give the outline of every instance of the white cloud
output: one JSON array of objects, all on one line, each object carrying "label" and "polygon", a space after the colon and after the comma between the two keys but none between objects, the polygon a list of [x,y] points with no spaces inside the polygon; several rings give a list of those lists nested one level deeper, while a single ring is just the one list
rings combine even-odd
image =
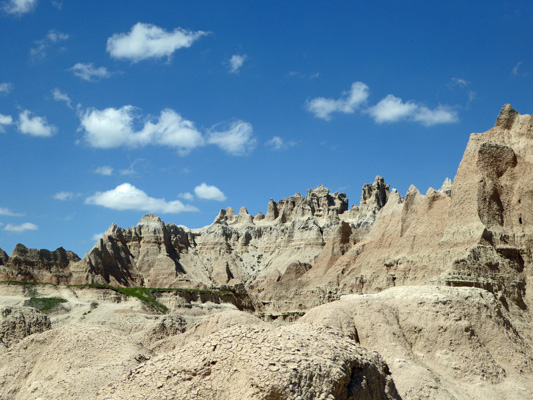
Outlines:
[{"label": "white cloud", "polygon": [[155,25],[142,23],[140,22],[133,26],[129,33],[120,33],[112,35],[107,41],[107,50],[112,58],[118,58],[129,59],[135,62],[151,58],[155,58],[170,57],[177,49],[190,47],[195,41],[208,33],[201,31],[193,32],[181,28],[177,28],[171,32],[165,30]]},{"label": "white cloud", "polygon": [[111,73],[107,71],[106,67],[94,67],[92,63],[77,63],[72,67],[68,70],[73,72],[75,76],[76,76],[86,81],[93,82],[102,79],[110,77]]},{"label": "white cloud", "polygon": [[0,114],[0,133],[5,132],[5,127],[12,124],[13,123],[13,119],[11,116],[7,115]]},{"label": "white cloud", "polygon": [[461,78],[457,78],[453,77],[451,78],[452,86],[458,86],[462,88],[463,88],[469,84],[469,82]]},{"label": "white cloud", "polygon": [[265,143],[265,145],[271,147],[273,151],[274,150],[277,151],[285,149],[292,147],[296,145],[296,142],[292,141],[287,142],[282,139],[282,138],[278,136],[275,136]]},{"label": "white cloud", "polygon": [[71,100],[67,94],[60,91],[59,89],[55,88],[52,91],[53,99],[56,101],[62,101],[66,103],[68,107],[72,109]]},{"label": "white cloud", "polygon": [[58,129],[53,125],[49,125],[45,117],[33,116],[29,110],[25,110],[19,114],[18,130],[22,133],[38,137],[51,137]]},{"label": "white cloud", "polygon": [[205,183],[203,183],[198,186],[194,188],[195,195],[199,198],[202,199],[220,201],[225,201],[227,198],[222,191],[215,186],[208,185]]},{"label": "white cloud", "polygon": [[22,15],[31,11],[35,8],[37,4],[37,0],[9,0],[4,7],[4,11],[10,14]]},{"label": "white cloud", "polygon": [[109,166],[102,166],[95,169],[94,172],[96,174],[107,176],[111,176],[113,172],[113,168]]},{"label": "white cloud", "polygon": [[164,199],[159,199],[150,197],[143,191],[128,183],[124,183],[111,190],[104,192],[98,192],[94,195],[86,199],[85,203],[91,205],[97,205],[116,210],[135,210],[148,212],[165,213],[171,213],[175,214],[183,212],[199,211],[195,206],[185,205],[178,200],[168,202]]},{"label": "white cloud", "polygon": [[[234,155],[245,155],[251,153],[255,147],[257,142],[253,135],[253,128],[251,124],[240,120],[231,123],[222,130],[216,130],[216,127],[210,130],[208,140],[207,138],[208,143],[216,145],[228,153]],[[218,127],[222,127],[219,123]]]},{"label": "white cloud", "polygon": [[194,195],[193,195],[189,192],[184,192],[186,193],[182,193],[178,194],[178,197],[188,201],[193,201],[194,199]]},{"label": "white cloud", "polygon": [[49,47],[53,44],[61,42],[67,40],[69,37],[69,35],[55,30],[50,30],[44,38],[38,41],[35,41],[36,47],[29,50],[32,57],[37,57],[44,58]]},{"label": "white cloud", "polygon": [[12,224],[8,224],[4,227],[4,231],[9,231],[13,232],[20,233],[27,231],[36,231],[38,230],[38,226],[32,223],[23,223],[19,225]]},{"label": "white cloud", "polygon": [[452,123],[458,121],[457,113],[448,107],[440,106],[432,110],[426,107],[410,101],[404,102],[402,99],[389,94],[374,106],[369,108],[367,111],[374,119],[377,124],[395,122],[405,120],[419,122],[424,126],[428,126],[445,123]]},{"label": "white cloud", "polygon": [[5,95],[9,94],[12,90],[13,88],[13,84],[9,82],[2,82],[4,83],[0,83],[0,93],[1,95]]},{"label": "white cloud", "polygon": [[103,110],[89,109],[80,117],[81,127],[84,132],[84,137],[87,143],[93,147],[100,148],[133,147],[141,147],[149,145],[159,145],[177,148],[183,155],[195,148],[204,144],[203,138],[199,131],[194,127],[194,123],[184,119],[172,109],[166,109],[161,112],[160,116],[155,122],[147,121],[141,130],[135,131],[134,122],[138,119],[133,106],[128,105],[119,109],[109,108]]},{"label": "white cloud", "polygon": [[129,168],[119,170],[120,175],[133,175],[137,173],[135,166],[138,164],[146,164],[145,160],[141,158],[139,159],[137,159],[130,164]]},{"label": "white cloud", "polygon": [[244,55],[233,55],[230,60],[229,62],[230,66],[230,73],[238,73],[240,69],[244,63],[248,56]]},{"label": "white cloud", "polygon": [[24,216],[24,214],[16,213],[15,213],[4,207],[0,207],[0,215],[7,216]]},{"label": "white cloud", "polygon": [[94,234],[91,238],[93,241],[97,241],[102,238],[105,232],[101,232],[101,233]]},{"label": "white cloud", "polygon": [[61,192],[59,192],[54,195],[54,199],[62,201],[69,201],[74,199],[80,196],[81,195],[76,193],[63,191]]},{"label": "white cloud", "polygon": [[313,113],[317,118],[321,118],[329,121],[331,118],[330,114],[335,112],[352,113],[362,104],[366,101],[369,95],[369,89],[367,85],[361,82],[356,82],[352,84],[350,91],[343,93],[343,96],[339,99],[333,99],[321,97],[316,98],[307,101],[306,106],[307,110]]}]

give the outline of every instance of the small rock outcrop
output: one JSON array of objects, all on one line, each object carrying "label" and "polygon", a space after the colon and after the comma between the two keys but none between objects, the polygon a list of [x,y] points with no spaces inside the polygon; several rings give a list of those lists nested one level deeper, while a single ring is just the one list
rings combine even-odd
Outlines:
[{"label": "small rock outcrop", "polygon": [[9,347],[30,335],[43,332],[51,328],[51,322],[49,317],[30,307],[22,307],[2,306],[0,309],[0,346]]}]

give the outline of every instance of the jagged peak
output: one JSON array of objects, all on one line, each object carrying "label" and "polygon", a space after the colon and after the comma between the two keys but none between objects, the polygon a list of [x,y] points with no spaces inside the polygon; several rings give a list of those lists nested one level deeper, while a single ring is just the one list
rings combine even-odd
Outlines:
[{"label": "jagged peak", "polygon": [[447,177],[444,181],[441,187],[438,191],[438,192],[451,196],[452,187],[452,183],[451,179]]},{"label": "jagged peak", "polygon": [[139,222],[137,226],[141,226],[160,227],[165,225],[164,223],[159,216],[150,213],[143,216]]},{"label": "jagged peak", "polygon": [[495,127],[500,127],[506,129],[510,129],[512,126],[515,120],[520,114],[509,104],[505,104],[502,108],[500,112],[496,121]]},{"label": "jagged peak", "polygon": [[250,215],[247,209],[244,206],[240,208],[238,214],[240,216],[246,215]]}]

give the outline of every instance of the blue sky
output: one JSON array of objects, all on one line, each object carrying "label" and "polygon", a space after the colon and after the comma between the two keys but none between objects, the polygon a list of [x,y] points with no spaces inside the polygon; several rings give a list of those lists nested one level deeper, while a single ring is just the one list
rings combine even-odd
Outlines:
[{"label": "blue sky", "polygon": [[345,1],[130,1],[1,0],[0,5],[0,149],[0,247],[9,253],[18,241],[29,247],[54,249],[62,246],[83,256],[112,222],[124,227],[133,226],[150,210],[169,222],[195,228],[210,224],[221,208],[246,206],[250,213],[265,212],[269,198],[277,200],[322,184],[334,191],[345,191],[352,203],[358,204],[362,186],[380,175],[403,195],[412,183],[424,194],[429,187],[438,188],[447,176],[453,178],[470,134],[491,128],[502,105],[509,102],[521,113],[533,113],[533,62],[533,8],[528,1],[367,2]]}]

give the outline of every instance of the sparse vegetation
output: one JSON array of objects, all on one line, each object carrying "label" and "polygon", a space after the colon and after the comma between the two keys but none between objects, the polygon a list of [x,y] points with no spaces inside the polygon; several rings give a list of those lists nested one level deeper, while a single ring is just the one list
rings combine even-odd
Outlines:
[{"label": "sparse vegetation", "polygon": [[24,302],[24,306],[33,307],[44,313],[49,312],[55,309],[59,304],[67,302],[67,300],[63,298],[57,297],[32,297]]},{"label": "sparse vegetation", "polygon": [[[168,312],[168,308],[157,300],[158,293],[178,292],[197,294],[208,294],[222,296],[234,296],[234,292],[227,290],[210,289],[188,288],[158,288],[136,287],[117,287],[105,284],[82,284],[80,285],[64,285],[65,287],[76,288],[106,289],[115,291],[129,297],[136,297],[148,308],[156,312],[163,313]],[[48,283],[13,281],[0,281],[0,284],[19,285],[26,287],[26,285],[47,285],[58,286]],[[38,297],[35,288],[28,288],[26,293],[30,293],[32,299],[47,299]],[[91,302],[91,310],[98,306],[98,302]],[[67,300],[62,299],[64,303]]]}]

